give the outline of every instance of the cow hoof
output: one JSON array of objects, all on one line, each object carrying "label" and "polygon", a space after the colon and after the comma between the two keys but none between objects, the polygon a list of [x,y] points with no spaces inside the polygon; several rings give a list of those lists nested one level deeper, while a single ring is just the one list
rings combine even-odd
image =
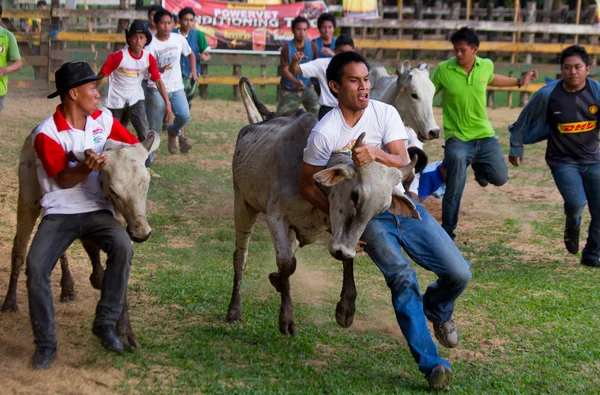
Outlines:
[{"label": "cow hoof", "polygon": [[336,305],[336,321],[340,326],[344,328],[348,328],[352,325],[355,312],[355,305],[353,302],[342,300]]},{"label": "cow hoof", "polygon": [[282,286],[281,277],[279,273],[275,272],[269,274],[269,279],[271,283],[276,290],[281,293],[283,288]]},{"label": "cow hoof", "polygon": [[236,308],[232,309],[229,309],[225,319],[226,322],[230,323],[242,321],[242,317],[241,310]]},{"label": "cow hoof", "polygon": [[130,328],[123,330],[123,333],[121,329],[118,330],[119,334],[119,338],[124,347],[130,349],[139,348],[139,344],[137,338],[135,334],[131,328]]},{"label": "cow hoof", "polygon": [[290,320],[292,321],[280,321],[279,325],[279,329],[282,334],[285,335],[289,335],[293,337],[296,335],[296,325],[294,320]]},{"label": "cow hoof", "polygon": [[63,290],[61,293],[60,298],[60,302],[65,303],[76,301],[76,295],[74,289],[69,289],[71,290]]},{"label": "cow hoof", "polygon": [[4,303],[1,310],[3,312],[18,312],[19,310],[18,306],[16,302],[17,301],[8,301],[8,300],[4,302]]},{"label": "cow hoof", "polygon": [[91,284],[94,289],[101,290],[104,274],[103,270],[102,272],[92,272],[92,273],[89,278]]}]

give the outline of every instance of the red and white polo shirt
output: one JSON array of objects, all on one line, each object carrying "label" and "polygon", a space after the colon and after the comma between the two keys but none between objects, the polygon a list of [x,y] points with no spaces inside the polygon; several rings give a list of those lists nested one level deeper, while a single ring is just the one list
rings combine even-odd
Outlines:
[{"label": "red and white polo shirt", "polygon": [[76,167],[79,163],[77,156],[82,157],[85,149],[93,149],[98,153],[103,152],[106,141],[110,139],[130,144],[139,142],[137,138],[118,122],[109,112],[95,111],[92,115],[87,117],[85,130],[73,129],[65,119],[58,106],[54,115],[45,120],[34,130],[33,134],[37,174],[42,194],[41,204],[43,216],[50,214],[75,214],[103,210],[112,210],[111,205],[101,189],[98,172],[91,172],[83,182],[71,188],[63,189],[57,184],[55,177],[64,169]]},{"label": "red and white polo shirt", "polygon": [[143,49],[142,54],[139,58],[135,58],[128,47],[126,47],[121,50],[110,54],[102,68],[101,73],[108,76],[108,91],[107,96],[104,101],[104,105],[110,109],[121,109],[127,106],[131,106],[141,100],[144,100],[144,94],[141,83],[144,77],[144,73],[148,72],[152,81],[160,80],[161,78],[155,57],[147,51]]}]

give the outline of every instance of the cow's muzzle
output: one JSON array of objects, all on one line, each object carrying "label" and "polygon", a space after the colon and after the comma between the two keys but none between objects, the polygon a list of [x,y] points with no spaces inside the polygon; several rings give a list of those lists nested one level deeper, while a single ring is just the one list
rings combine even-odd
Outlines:
[{"label": "cow's muzzle", "polygon": [[134,235],[131,231],[129,225],[127,228],[127,232],[129,235],[132,241],[139,243],[145,242],[150,236],[151,235],[151,231],[150,231],[145,235],[140,237],[139,235]]},{"label": "cow's muzzle", "polygon": [[428,134],[428,139],[431,140],[439,138],[440,130],[439,126],[438,128],[434,128],[428,131],[427,136]]},{"label": "cow's muzzle", "polygon": [[342,261],[354,258],[356,254],[356,250],[354,249],[349,249],[342,245],[337,245],[331,244],[329,248],[329,251],[332,256],[336,259]]}]

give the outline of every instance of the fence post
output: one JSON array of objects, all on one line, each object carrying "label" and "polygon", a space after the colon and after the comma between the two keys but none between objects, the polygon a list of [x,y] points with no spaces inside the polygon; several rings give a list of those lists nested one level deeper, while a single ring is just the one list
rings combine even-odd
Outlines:
[{"label": "fence post", "polygon": [[[127,29],[129,24],[129,20],[127,19],[118,19],[116,32],[119,33],[124,33],[126,29]],[[129,7],[129,1],[127,0],[120,0],[119,9],[123,10],[127,10]],[[115,50],[120,50],[126,45],[121,43],[117,43],[113,46]]]},{"label": "fence post", "polygon": [[[526,23],[535,23],[536,19],[536,9],[537,5],[534,1],[527,2],[526,19]],[[520,106],[524,106],[528,101],[530,96],[529,92],[522,92],[520,98]],[[533,43],[535,35],[534,33],[527,33],[525,36],[525,42],[529,43]],[[532,54],[528,52],[525,56],[525,60],[524,63],[530,65],[532,64]],[[522,71],[522,75],[526,74]]]},{"label": "fence post", "polygon": [[[265,64],[261,64],[260,67],[260,74],[261,78],[265,78],[267,77],[266,66]],[[262,98],[263,96],[264,98],[266,85],[265,84],[261,84],[260,87],[260,91]],[[261,56],[264,58],[266,58],[265,54]]]},{"label": "fence post", "polygon": [[[415,0],[414,7],[414,11],[413,20],[423,20],[423,0]],[[423,30],[418,29],[413,32],[413,40],[419,40],[422,38]],[[416,50],[413,50],[412,59],[420,59],[420,51]]]},{"label": "fence post", "polygon": [[[397,0],[398,16],[398,21],[402,21],[403,19],[403,0]],[[400,27],[398,30],[398,39],[400,42],[403,38],[403,29]],[[399,62],[400,60],[400,50],[396,50],[396,61]]]},{"label": "fence post", "polygon": [[[487,10],[487,14],[486,18],[489,22],[494,20],[494,2],[490,1],[488,4]],[[488,32],[487,36],[487,40],[491,42],[495,40],[496,33],[492,32]],[[492,59],[496,58],[495,57],[495,53],[493,52],[488,52],[487,56]]]},{"label": "fence post", "polygon": [[[509,110],[513,105],[513,93],[514,92],[510,91],[508,93],[508,100],[507,102]],[[512,72],[511,70],[508,75],[508,76],[512,78],[514,74],[513,70]]]},{"label": "fence post", "polygon": [[[594,3],[594,5],[590,5],[589,14],[589,18],[587,22],[588,24],[595,25],[598,23],[597,12],[597,7]],[[598,44],[598,36],[596,35],[592,35],[587,39],[589,39],[589,43],[594,46]],[[597,57],[595,54],[591,54],[593,55],[590,55],[591,64],[592,68],[597,66]]]},{"label": "fence post", "polygon": [[[49,38],[49,43],[50,49],[48,59],[49,59],[48,76],[47,76],[49,85],[51,86],[51,74],[53,73],[60,67],[61,63],[60,59],[53,59],[52,54],[58,53],[61,49],[61,42],[53,40],[52,38]],[[60,18],[56,17],[51,17],[51,31],[55,30],[60,32],[61,28],[61,23]],[[60,0],[51,0],[52,10],[60,8]]]},{"label": "fence post", "polygon": [[[202,99],[207,99],[208,97],[208,85],[204,84],[200,84],[199,87],[199,94]],[[208,65],[205,63],[201,63],[200,68],[200,73],[203,77],[208,75]]]},{"label": "fence post", "polygon": [[[236,85],[233,85],[233,98],[235,101],[239,101],[241,97],[240,96],[240,92],[238,84],[234,84]],[[233,76],[240,78],[241,78],[241,68],[242,66],[238,64],[234,64],[233,67]]]}]

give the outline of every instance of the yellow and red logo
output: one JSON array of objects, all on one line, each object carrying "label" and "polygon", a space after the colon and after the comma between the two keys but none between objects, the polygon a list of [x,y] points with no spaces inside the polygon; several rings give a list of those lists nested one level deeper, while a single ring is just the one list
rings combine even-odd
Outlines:
[{"label": "yellow and red logo", "polygon": [[562,133],[580,133],[587,132],[591,131],[595,129],[597,125],[597,121],[596,120],[590,121],[578,122],[558,124],[558,130]]},{"label": "yellow and red logo", "polygon": [[590,114],[595,115],[598,111],[598,107],[599,106],[593,105],[589,107],[589,110],[588,108]]}]

